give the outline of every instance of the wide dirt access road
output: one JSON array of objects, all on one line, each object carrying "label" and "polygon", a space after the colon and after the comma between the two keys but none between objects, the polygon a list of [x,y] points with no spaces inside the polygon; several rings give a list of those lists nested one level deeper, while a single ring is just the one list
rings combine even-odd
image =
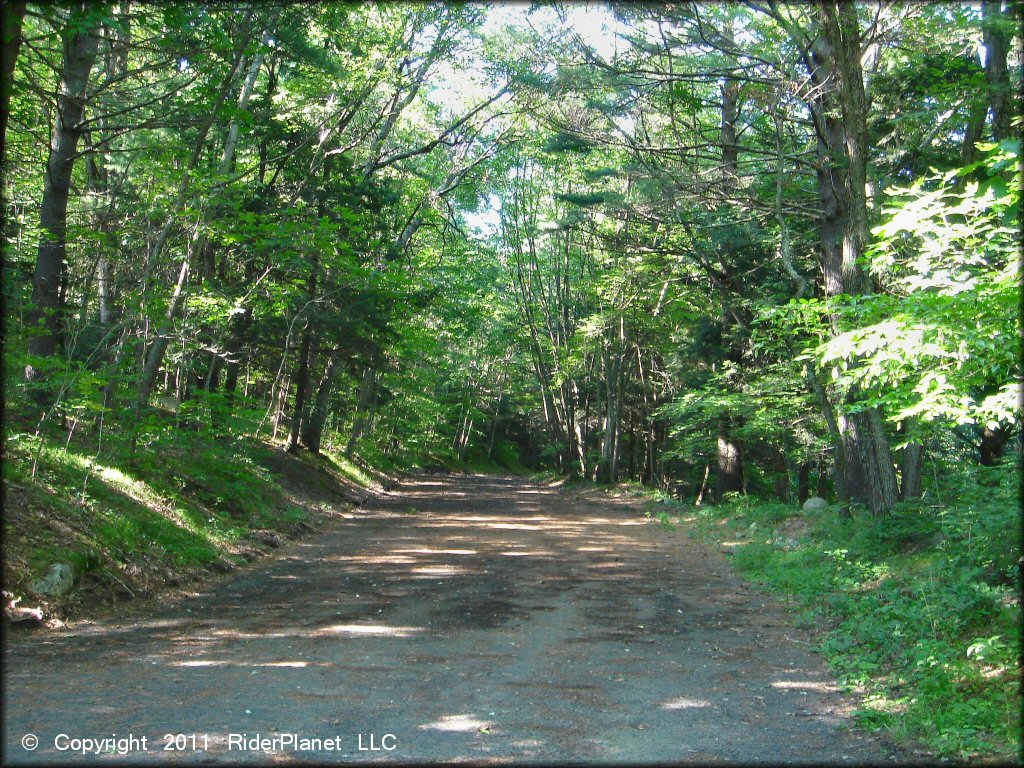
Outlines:
[{"label": "wide dirt access road", "polygon": [[[312,540],[292,543],[264,561],[174,605],[128,619],[81,625],[65,634],[10,636],[5,653],[5,761],[24,764],[69,760],[73,754],[55,749],[55,737],[147,736],[148,752],[134,752],[129,760],[182,758],[208,763],[269,761],[680,762],[740,761],[879,762],[890,754],[876,738],[849,731],[848,705],[787,614],[770,599],[741,583],[718,552],[649,520],[625,503],[583,497],[519,479],[489,476],[427,476],[332,523]],[[340,748],[305,753],[289,748],[272,754],[239,750],[239,736],[338,738]],[[189,735],[181,752],[164,751],[165,734],[198,734],[195,752]],[[40,746],[30,753],[20,743],[28,732],[37,735]],[[105,753],[104,762],[127,759]]]}]

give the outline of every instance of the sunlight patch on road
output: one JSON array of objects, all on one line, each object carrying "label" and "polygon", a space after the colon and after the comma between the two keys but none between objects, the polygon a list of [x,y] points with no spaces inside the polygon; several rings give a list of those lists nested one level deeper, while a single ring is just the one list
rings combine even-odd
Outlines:
[{"label": "sunlight patch on road", "polygon": [[426,631],[424,627],[406,626],[393,626],[381,624],[337,624],[320,628],[315,630],[295,629],[290,630],[286,629],[261,632],[249,632],[230,629],[218,630],[213,633],[220,638],[240,639],[293,638],[336,636],[391,637],[407,637],[415,633]]},{"label": "sunlight patch on road", "polygon": [[[426,497],[432,499],[438,499],[438,494],[434,491],[414,491],[406,490],[401,494],[401,498],[418,497]],[[446,501],[457,498],[465,498],[468,494],[461,492],[446,491],[442,499]]]},{"label": "sunlight patch on road", "polygon": [[615,521],[602,518],[587,518],[583,521],[590,524],[602,524],[618,526],[642,526],[647,524],[646,519],[635,519]]},{"label": "sunlight patch on road", "polygon": [[369,564],[414,564],[419,561],[413,557],[398,555],[380,555],[372,556],[362,555],[348,556],[334,555],[322,559],[327,561],[344,562],[355,562]]},{"label": "sunlight patch on road", "polygon": [[405,637],[411,634],[424,631],[422,627],[402,626],[393,626],[378,624],[339,624],[322,628],[312,633],[313,636],[337,635],[375,636],[386,636]]},{"label": "sunlight patch on road", "polygon": [[429,576],[446,576],[465,575],[471,573],[471,571],[461,566],[441,565],[432,565],[430,566],[422,566],[411,569],[411,573]]},{"label": "sunlight patch on road", "polygon": [[552,556],[555,554],[549,551],[535,550],[530,551],[514,550],[507,550],[499,552],[500,555],[510,557],[535,556]]},{"label": "sunlight patch on road", "polygon": [[406,548],[394,550],[396,552],[414,554],[445,554],[468,555],[478,554],[477,550],[473,549],[438,549],[422,548],[414,549]]},{"label": "sunlight patch on road", "polygon": [[434,730],[446,732],[467,732],[490,727],[490,722],[476,719],[471,715],[467,714],[460,715],[445,715],[435,722],[419,725],[418,728],[422,730]]},{"label": "sunlight patch on road", "polygon": [[[154,629],[167,629],[179,627],[185,623],[185,619],[176,618],[174,619],[166,619],[146,620],[127,625],[115,626],[104,625],[100,623],[77,627],[74,633],[69,634],[70,637],[96,635],[112,635],[127,634]],[[204,596],[206,593],[192,593],[188,596]]]},{"label": "sunlight patch on road", "polygon": [[[304,661],[289,661],[267,662],[252,663],[227,660],[192,660],[177,662],[172,662],[169,666],[178,667],[212,667],[237,666],[275,668],[304,668],[310,666],[310,662]],[[321,662],[317,664],[322,666],[326,664]]]},{"label": "sunlight patch on road", "polygon": [[771,687],[783,690],[808,690],[826,692],[838,692],[838,687],[831,683],[816,681],[776,681],[771,683]]},{"label": "sunlight patch on road", "polygon": [[706,708],[713,706],[709,701],[702,699],[698,699],[683,697],[670,700],[661,705],[661,709],[674,710]]}]

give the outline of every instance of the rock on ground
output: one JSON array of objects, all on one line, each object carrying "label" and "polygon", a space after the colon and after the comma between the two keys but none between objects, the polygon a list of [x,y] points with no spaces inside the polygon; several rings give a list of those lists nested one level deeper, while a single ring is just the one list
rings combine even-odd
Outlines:
[{"label": "rock on ground", "polygon": [[59,596],[69,593],[73,586],[75,574],[72,566],[65,563],[53,563],[44,577],[33,582],[30,587],[34,593],[44,596]]},{"label": "rock on ground", "polygon": [[829,504],[825,499],[818,497],[813,497],[806,500],[802,508],[804,513],[815,514],[821,513],[827,511],[829,508]]}]

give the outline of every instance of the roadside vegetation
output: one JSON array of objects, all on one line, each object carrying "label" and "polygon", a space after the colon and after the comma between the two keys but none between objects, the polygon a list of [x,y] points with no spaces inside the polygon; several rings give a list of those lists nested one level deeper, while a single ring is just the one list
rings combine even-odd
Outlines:
[{"label": "roadside vegetation", "polygon": [[684,529],[719,547],[744,576],[789,603],[808,641],[823,653],[842,688],[852,693],[859,703],[854,716],[863,728],[884,730],[891,739],[913,753],[962,760],[1018,760],[1021,748],[1022,697],[1019,671],[1022,576],[1017,535],[1020,525],[1020,474],[1015,461],[1007,461],[980,473],[944,473],[928,482],[921,502],[901,505],[889,515],[876,518],[863,508],[802,511],[790,504],[736,496],[716,505],[692,506],[662,495],[647,504],[647,513],[678,534]]}]

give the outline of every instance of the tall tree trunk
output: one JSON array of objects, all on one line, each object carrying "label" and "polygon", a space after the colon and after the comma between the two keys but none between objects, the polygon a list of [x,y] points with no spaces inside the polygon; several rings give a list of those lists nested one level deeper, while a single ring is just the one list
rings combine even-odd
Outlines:
[{"label": "tall tree trunk", "polygon": [[376,388],[376,370],[371,366],[367,366],[362,375],[358,400],[353,422],[351,434],[345,449],[345,457],[352,457],[357,441],[362,435],[366,425],[368,410]]},{"label": "tall tree trunk", "polygon": [[289,434],[286,444],[286,452],[293,453],[298,452],[300,431],[306,414],[306,401],[311,387],[310,376],[310,360],[313,343],[314,331],[308,324],[303,333],[296,370],[294,377],[295,385],[295,398]]},{"label": "tall tree trunk", "polygon": [[789,467],[786,458],[786,453],[784,449],[780,447],[773,447],[771,451],[771,462],[774,475],[774,486],[775,492],[780,501],[785,502],[791,501],[792,495],[791,482],[789,472]]},{"label": "tall tree trunk", "polygon": [[995,466],[1001,458],[1012,431],[1008,426],[1003,425],[992,429],[987,426],[983,428],[979,446],[980,456],[980,463],[985,466]]},{"label": "tall tree trunk", "polygon": [[800,463],[798,471],[798,502],[801,506],[809,497],[810,481],[811,462],[805,461]]},{"label": "tall tree trunk", "polygon": [[460,437],[457,453],[457,458],[460,463],[464,461],[470,438],[472,431],[474,420],[467,414]]},{"label": "tall tree trunk", "polygon": [[742,453],[739,443],[732,435],[732,425],[730,417],[722,415],[718,421],[717,448],[717,467],[715,496],[716,502],[721,502],[727,493],[738,493],[743,491],[743,472]]},{"label": "tall tree trunk", "polygon": [[486,452],[486,457],[487,461],[491,461],[493,457],[493,453],[496,440],[497,430],[501,408],[503,400],[503,396],[499,394],[498,400],[495,406],[495,411],[492,417],[488,432],[488,440]]},{"label": "tall tree trunk", "polygon": [[918,498],[921,493],[921,487],[923,452],[923,446],[918,441],[911,441],[901,450],[901,470],[900,497],[904,502]]},{"label": "tall tree trunk", "polygon": [[317,391],[313,406],[301,432],[302,443],[309,451],[315,454],[319,453],[324,430],[329,413],[330,400],[333,393],[333,385],[338,363],[341,357],[342,345],[339,343],[334,346],[329,354],[322,379]]},{"label": "tall tree trunk", "polygon": [[[65,273],[67,210],[71,177],[79,139],[81,135],[88,80],[96,57],[99,39],[94,28],[88,28],[89,4],[79,2],[72,5],[64,35],[62,68],[40,210],[41,234],[32,286],[32,307],[28,316],[28,354],[40,358],[51,358],[56,354],[63,321],[60,288]],[[45,372],[30,361],[25,368],[25,380],[32,384],[44,384]],[[34,393],[41,404],[50,404],[53,393],[42,388]]]},{"label": "tall tree trunk", "polygon": [[[813,44],[811,73],[819,95],[813,104],[820,139],[827,151],[827,161],[819,172],[819,192],[822,196],[823,209],[822,246],[827,295],[836,295],[835,289],[854,296],[866,290],[867,280],[859,261],[863,255],[867,238],[867,104],[861,61],[860,33],[856,5],[833,2],[814,8],[820,23],[820,33]],[[837,474],[844,473],[842,486],[848,498],[866,497],[875,515],[891,509],[898,497],[896,471],[881,413],[876,408],[843,417],[840,422],[844,446],[842,467],[837,463]],[[840,274],[835,275],[835,230],[824,226],[829,219],[839,227],[842,244]],[[835,216],[827,209],[831,197],[835,198]],[[854,456],[859,459],[860,472],[854,468]],[[849,400],[856,398],[856,391],[850,391]]]},{"label": "tall tree trunk", "polygon": [[985,120],[989,105],[987,100],[978,96],[978,100],[974,105],[969,114],[967,123],[964,130],[964,138],[961,145],[960,158],[962,164],[967,165],[975,161],[980,157],[976,144],[982,140],[985,126]]},{"label": "tall tree trunk", "polygon": [[605,430],[602,446],[602,454],[598,469],[598,481],[604,483],[613,483],[617,482],[621,419],[621,403],[624,356],[623,345],[624,339],[622,319],[620,318],[618,339],[606,341],[604,353],[606,407]]},{"label": "tall tree trunk", "polygon": [[[738,107],[739,86],[735,78],[727,76],[722,83],[721,90],[722,101],[720,138],[722,158],[722,184],[726,199],[735,188],[737,183],[738,164],[737,123],[739,114]],[[733,38],[732,21],[723,28],[723,36],[727,45],[732,45]]]},{"label": "tall tree trunk", "polygon": [[[22,23],[27,4],[22,0],[0,3],[0,189],[6,185],[6,131],[9,118],[10,102],[13,88],[14,72],[22,38],[21,33]],[[2,232],[6,230],[6,217],[3,222]]]},{"label": "tall tree trunk", "polygon": [[[733,418],[729,413],[722,413],[718,419],[716,440],[717,462],[715,501],[720,503],[726,493],[743,492],[743,462],[741,445],[732,435]],[[734,191],[737,183],[738,158],[737,131],[739,86],[734,78],[726,77],[722,87],[722,99],[720,139],[723,170],[722,184],[727,198]],[[723,297],[722,318],[723,329],[737,324],[736,313],[730,305],[730,298],[727,294]],[[739,364],[742,359],[743,351],[735,344],[727,355]],[[733,36],[731,22],[722,30],[727,43],[731,44]]]},{"label": "tall tree trunk", "polygon": [[[316,336],[316,327],[312,321],[308,321],[303,332],[295,378],[296,384],[296,397],[290,431],[286,446],[288,452],[292,453],[297,452],[304,422],[308,416],[306,402],[311,392],[306,392],[311,388],[310,371],[311,366],[310,357],[311,344]],[[317,298],[317,290],[319,275],[319,252],[315,250],[312,254],[309,277],[307,283],[307,300],[311,305]],[[331,162],[329,157],[322,166],[322,186],[326,185],[330,178],[331,170]],[[326,213],[325,199],[320,195],[316,204],[318,217],[323,217]],[[316,441],[319,447],[319,436]]]},{"label": "tall tree trunk", "polygon": [[285,416],[287,397],[291,382],[289,376],[285,376],[277,391],[271,391],[272,401],[275,405],[273,430],[271,439],[276,440],[281,423]]},{"label": "tall tree trunk", "polygon": [[1011,136],[1011,121],[1014,111],[1014,98],[1007,61],[1013,34],[1017,21],[1014,6],[1019,4],[1013,2],[1007,11],[1002,10],[1002,0],[982,0],[982,24],[983,40],[986,51],[985,73],[989,104],[991,112],[993,138],[998,141]]}]

